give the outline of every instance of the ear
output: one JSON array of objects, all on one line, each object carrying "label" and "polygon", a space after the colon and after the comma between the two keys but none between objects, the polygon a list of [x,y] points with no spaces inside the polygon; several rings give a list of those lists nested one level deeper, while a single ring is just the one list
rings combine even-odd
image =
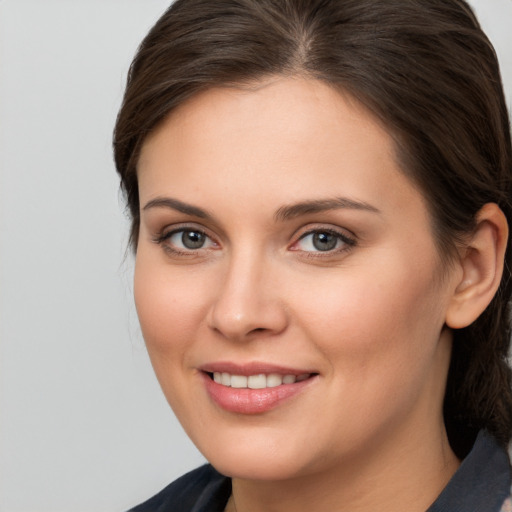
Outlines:
[{"label": "ear", "polygon": [[446,325],[455,329],[466,327],[476,320],[492,300],[500,284],[503,271],[504,259],[508,237],[508,226],[506,218],[499,206],[493,203],[487,203],[478,213],[476,217],[476,227],[469,240],[460,251],[460,259],[458,263],[462,270],[446,312]]}]

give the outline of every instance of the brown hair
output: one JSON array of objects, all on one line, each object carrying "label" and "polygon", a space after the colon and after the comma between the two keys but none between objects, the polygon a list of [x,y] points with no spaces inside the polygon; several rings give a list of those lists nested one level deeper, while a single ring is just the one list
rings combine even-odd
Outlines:
[{"label": "brown hair", "polygon": [[[300,75],[317,79],[350,93],[386,124],[395,140],[399,162],[407,175],[419,186],[428,202],[441,255],[449,265],[457,239],[473,230],[475,215],[486,202],[498,203],[512,226],[512,154],[509,121],[495,52],[468,5],[461,0],[266,0],[177,0],[164,14],[143,41],[130,68],[124,101],[117,120],[114,137],[115,160],[132,218],[131,243],[136,250],[139,225],[139,204],[136,166],[143,141],[168,114],[187,99],[208,87],[246,84],[270,75]],[[511,374],[507,359],[510,337],[510,312],[512,253],[509,238],[504,273],[499,291],[488,308],[472,326],[454,331],[454,344],[445,400],[445,420],[451,444],[458,456],[466,455],[478,430],[485,427],[505,446],[512,436],[512,407]]]}]

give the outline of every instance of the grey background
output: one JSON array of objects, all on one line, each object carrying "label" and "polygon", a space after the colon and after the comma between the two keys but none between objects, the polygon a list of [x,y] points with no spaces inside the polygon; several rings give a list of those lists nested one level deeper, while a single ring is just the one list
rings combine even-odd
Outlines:
[{"label": "grey background", "polygon": [[[0,0],[0,512],[82,512],[121,511],[150,496],[183,472],[203,462],[170,411],[152,373],[133,309],[131,279],[133,260],[125,255],[127,225],[111,155],[111,132],[122,91],[128,65],[141,38],[170,2],[163,0]],[[512,98],[512,0],[472,0],[482,22],[498,50],[510,105]]]}]

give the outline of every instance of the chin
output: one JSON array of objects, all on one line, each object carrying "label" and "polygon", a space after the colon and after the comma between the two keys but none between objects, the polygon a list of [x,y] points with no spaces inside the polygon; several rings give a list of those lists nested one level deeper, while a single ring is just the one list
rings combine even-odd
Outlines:
[{"label": "chin", "polygon": [[309,465],[307,461],[306,444],[298,439],[290,439],[289,433],[284,437],[278,433],[271,434],[264,427],[260,433],[248,432],[240,433],[232,432],[228,435],[212,437],[204,442],[197,442],[196,445],[210,463],[222,474],[234,478],[253,480],[274,481],[290,479],[298,476],[304,473]]},{"label": "chin", "polygon": [[278,481],[293,479],[303,473],[299,469],[295,460],[283,460],[283,457],[270,458],[256,457],[248,457],[234,453],[226,456],[224,455],[212,458],[211,463],[221,474],[234,478],[245,480]]}]

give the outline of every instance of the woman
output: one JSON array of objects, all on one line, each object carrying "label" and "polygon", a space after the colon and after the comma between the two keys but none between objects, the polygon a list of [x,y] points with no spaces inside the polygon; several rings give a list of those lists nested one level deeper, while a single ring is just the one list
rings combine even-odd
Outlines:
[{"label": "woman", "polygon": [[512,430],[511,372],[507,364],[512,265],[510,244],[512,155],[508,118],[494,50],[463,0],[178,0],[168,9],[143,42],[133,62],[114,137],[116,163],[133,220],[131,241],[136,252],[135,297],[141,326],[155,372],[169,402],[186,431],[211,464],[186,475],[134,510],[239,512],[305,510],[500,511],[509,508],[510,466],[506,451]]}]

